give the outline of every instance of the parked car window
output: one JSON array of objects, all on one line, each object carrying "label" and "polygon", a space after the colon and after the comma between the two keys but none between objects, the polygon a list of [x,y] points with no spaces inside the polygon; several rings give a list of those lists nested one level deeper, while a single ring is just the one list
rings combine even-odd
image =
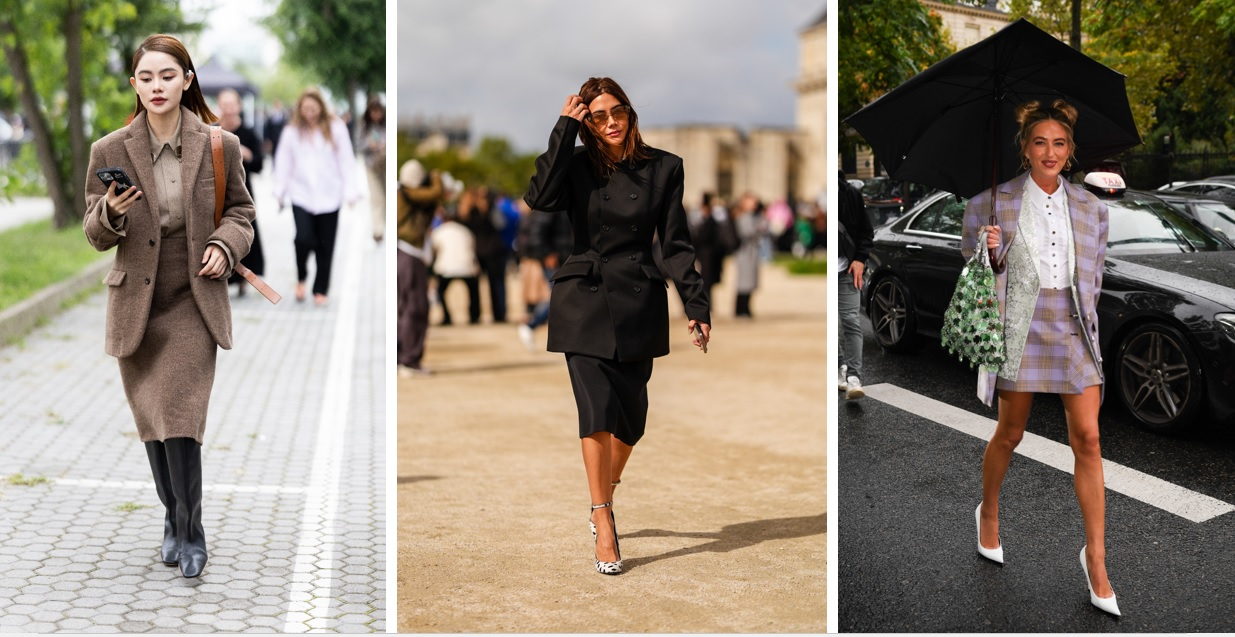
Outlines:
[{"label": "parked car window", "polygon": [[1217,238],[1210,235],[1178,211],[1158,200],[1140,200],[1127,198],[1120,200],[1108,200],[1109,221],[1108,254],[1146,254],[1221,250],[1226,248]]},{"label": "parked car window", "polygon": [[1198,221],[1220,233],[1228,239],[1235,239],[1235,210],[1229,205],[1216,201],[1198,201],[1189,204]]},{"label": "parked car window", "polygon": [[941,219],[946,215],[947,202],[955,199],[952,197],[944,197],[932,203],[921,213],[916,216],[907,229],[911,231],[928,232],[934,233],[941,232],[940,228],[948,225]]}]

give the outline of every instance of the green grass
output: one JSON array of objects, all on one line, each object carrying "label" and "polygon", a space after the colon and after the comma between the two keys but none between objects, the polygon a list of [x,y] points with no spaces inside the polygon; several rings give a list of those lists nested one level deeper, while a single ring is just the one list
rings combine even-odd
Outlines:
[{"label": "green grass", "polygon": [[139,504],[132,502],[126,502],[114,507],[116,511],[126,513],[152,507],[150,505]]},{"label": "green grass", "polygon": [[828,263],[826,258],[798,258],[788,254],[778,254],[773,256],[772,263],[785,267],[790,274],[807,275],[822,275],[827,274]]},{"label": "green grass", "polygon": [[73,225],[63,230],[54,230],[50,220],[42,220],[0,232],[0,310],[9,307],[31,296],[48,286],[66,280],[103,256],[87,242],[80,226]]},{"label": "green grass", "polygon": [[45,476],[24,476],[19,473],[8,477],[9,484],[16,486],[33,486],[50,482]]}]

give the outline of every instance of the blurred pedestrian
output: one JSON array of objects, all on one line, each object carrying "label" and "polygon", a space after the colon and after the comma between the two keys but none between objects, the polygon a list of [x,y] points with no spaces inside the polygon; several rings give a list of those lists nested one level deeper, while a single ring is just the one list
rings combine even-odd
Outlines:
[{"label": "blurred pedestrian", "polygon": [[[201,450],[218,348],[231,349],[231,318],[227,279],[237,261],[247,254],[253,235],[254,206],[245,184],[240,143],[234,134],[222,132],[226,180],[222,221],[215,227],[215,189],[195,187],[214,180],[209,123],[216,121],[201,92],[190,55],[179,41],[165,34],[147,37],[134,53],[130,83],[136,92],[136,106],[129,124],[95,142],[91,147],[83,228],[90,243],[101,252],[116,246],[115,262],[104,281],[109,289],[105,349],[118,359],[123,386],[155,479],[156,491],[166,511],[160,558],[165,565],[178,565],[183,577],[199,577],[208,559],[202,516],[202,479]],[[122,168],[134,185],[119,193],[115,181],[103,187],[95,171],[111,167]]]},{"label": "blurred pedestrian", "polygon": [[529,319],[518,327],[518,334],[521,341],[529,351],[535,351],[535,330],[548,323],[551,305],[551,291],[553,287],[553,279],[562,262],[572,254],[574,242],[570,219],[565,215],[533,209],[530,214],[531,223],[529,251],[537,262],[541,280],[547,282],[549,295],[542,302],[537,304]]},{"label": "blurred pedestrian", "polygon": [[386,189],[385,185],[386,133],[386,108],[378,97],[372,96],[369,101],[362,121],[363,153],[368,180],[371,211],[373,237],[375,242],[380,242],[384,239]]},{"label": "blurred pedestrian", "polygon": [[[709,308],[701,277],[694,267],[695,257],[682,204],[683,170],[680,157],[644,145],[638,129],[637,114],[621,87],[610,78],[591,78],[567,100],[550,137],[548,151],[539,157],[525,200],[535,210],[565,211],[574,230],[574,251],[557,270],[551,301],[548,350],[564,353],[578,408],[581,444],[592,506],[590,523],[595,534],[595,567],[601,574],[616,575],[623,570],[613,509],[613,492],[634,447],[644,433],[648,405],[647,384],[651,375],[653,358],[669,354],[667,284],[649,254],[655,230],[659,229],[659,239],[687,316],[687,331],[701,330],[694,344],[705,348],[711,331]],[[573,145],[576,134],[584,141],[581,149]]]},{"label": "blurred pedestrian", "polygon": [[[245,171],[245,185],[251,196],[253,191],[251,176],[263,169],[264,158],[261,142],[253,129],[244,124],[241,117],[242,107],[239,94],[234,89],[224,89],[218,96],[218,106],[220,111],[219,124],[223,129],[236,135],[241,145],[242,164]],[[251,250],[240,262],[258,276],[264,275],[264,258],[256,216],[252,221],[253,235]],[[229,279],[228,284],[237,284],[239,296],[244,296],[248,282],[238,274],[233,272]]]},{"label": "blurred pedestrian", "polygon": [[441,175],[437,171],[427,174],[418,160],[409,160],[400,167],[397,227],[397,363],[400,377],[407,377],[431,373],[422,364],[429,321],[428,265],[432,258],[426,240],[436,209],[444,195]]},{"label": "blurred pedestrian", "polygon": [[838,308],[841,331],[839,342],[839,357],[838,390],[846,392],[846,400],[859,399],[865,396],[861,381],[863,357],[862,346],[863,339],[860,318],[860,298],[864,273],[865,262],[873,245],[873,229],[861,192],[847,182],[843,172],[838,171],[840,222],[838,230],[840,249],[834,257],[834,272],[838,273]]},{"label": "blurred pedestrian", "polygon": [[764,233],[762,219],[758,213],[759,201],[753,194],[747,193],[740,198],[738,204],[732,212],[734,226],[738,240],[738,246],[735,252],[735,265],[737,273],[735,311],[735,316],[741,318],[752,318],[751,305],[751,297],[758,286],[761,238]]},{"label": "blurred pedestrian", "polygon": [[[479,265],[476,252],[476,240],[471,230],[459,221],[457,213],[445,208],[441,224],[432,229],[429,240],[434,255],[433,268],[438,281],[437,294],[443,313],[442,326],[452,325],[453,321],[446,295],[447,289],[456,280],[462,280],[467,287],[469,324],[480,323]],[[472,210],[471,193],[463,193],[459,202],[457,210]]]},{"label": "blurred pedestrian", "polygon": [[487,187],[481,186],[473,189],[466,200],[467,206],[461,199],[459,215],[460,219],[471,231],[475,239],[475,248],[481,271],[488,283],[491,311],[494,323],[505,323],[507,306],[505,277],[509,255],[509,250],[502,238],[502,230],[505,225],[505,216],[495,208],[492,194]]},{"label": "blurred pedestrian", "polygon": [[726,237],[734,237],[727,222],[718,221],[713,210],[713,195],[709,191],[702,194],[701,204],[692,228],[692,241],[695,248],[705,292],[709,301],[713,298],[712,289],[722,279],[723,263],[727,253],[736,246],[728,245]]},{"label": "blurred pedestrian", "polygon": [[340,210],[344,203],[353,203],[359,199],[355,176],[353,147],[343,121],[332,115],[319,90],[311,87],[303,92],[297,102],[290,124],[281,135],[275,162],[275,195],[280,204],[291,203],[296,230],[295,243],[297,270],[296,301],[303,301],[306,295],[305,284],[308,277],[307,261],[310,253],[315,255],[315,277],[312,289],[316,305],[326,305]]},{"label": "blurred pedestrian", "polygon": [[287,116],[282,101],[275,98],[268,110],[266,119],[263,125],[263,148],[266,154],[272,158],[276,156],[278,143],[287,120]]}]

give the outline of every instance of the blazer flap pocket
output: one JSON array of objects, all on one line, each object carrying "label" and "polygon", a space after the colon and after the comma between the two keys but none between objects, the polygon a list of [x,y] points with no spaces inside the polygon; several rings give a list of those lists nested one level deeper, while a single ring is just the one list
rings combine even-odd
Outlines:
[{"label": "blazer flap pocket", "polygon": [[586,261],[580,261],[570,262],[568,261],[561,266],[550,279],[554,282],[570,278],[585,277],[591,277],[593,263]]},{"label": "blazer flap pocket", "polygon": [[114,269],[109,271],[103,281],[105,285],[112,286],[119,286],[125,278],[126,272]]},{"label": "blazer flap pocket", "polygon": [[643,264],[640,267],[649,279],[659,281],[665,281],[665,278],[662,272],[655,266]]}]

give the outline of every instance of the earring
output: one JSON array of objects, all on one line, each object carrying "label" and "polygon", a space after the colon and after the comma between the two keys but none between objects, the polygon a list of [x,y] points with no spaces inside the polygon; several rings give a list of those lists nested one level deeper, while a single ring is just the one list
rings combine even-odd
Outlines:
[{"label": "earring", "polygon": [[1030,165],[1027,156],[1022,156],[1021,170],[1025,170],[1029,169]]},{"label": "earring", "polygon": [[1067,172],[1071,170],[1072,166],[1071,160],[1070,159],[1066,161],[1063,171]]}]

